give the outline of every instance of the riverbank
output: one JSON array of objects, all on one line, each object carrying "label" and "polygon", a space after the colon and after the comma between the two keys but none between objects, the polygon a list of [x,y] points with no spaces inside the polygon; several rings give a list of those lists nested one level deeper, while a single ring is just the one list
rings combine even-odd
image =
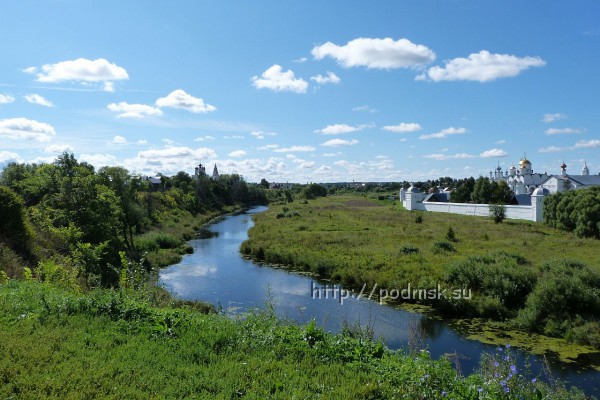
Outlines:
[{"label": "riverbank", "polygon": [[205,232],[207,227],[228,215],[244,212],[245,208],[241,206],[230,206],[222,209],[194,215],[186,211],[180,210],[169,210],[159,217],[154,225],[145,233],[135,236],[134,241],[137,251],[146,254],[145,259],[149,267],[155,270],[175,264],[181,261],[183,255],[188,254],[194,250],[186,243],[190,240],[197,238]]},{"label": "riverbank", "polygon": [[[408,299],[413,302],[431,306],[447,318],[485,318],[513,332],[516,339],[525,337],[523,331],[541,333],[542,352],[560,352],[565,340],[554,341],[547,336],[561,336],[570,341],[593,345],[578,347],[570,344],[562,357],[566,361],[577,359],[579,355],[599,353],[600,339],[597,321],[598,299],[593,296],[600,288],[596,287],[600,273],[596,252],[598,241],[591,239],[580,239],[571,234],[529,222],[511,221],[499,224],[484,218],[442,214],[407,212],[391,201],[377,201],[358,196],[332,196],[303,203],[296,202],[276,207],[254,217],[256,225],[249,232],[249,240],[242,245],[241,252],[257,261],[313,273],[358,291],[364,286],[368,292],[377,287],[376,294],[386,293],[389,300],[406,288],[436,288],[440,285],[449,288],[472,289],[472,296],[467,299]],[[487,343],[490,339],[492,329],[483,329]],[[567,286],[579,288],[575,291],[567,291]],[[532,348],[531,344],[523,343],[524,347]]]},{"label": "riverbank", "polygon": [[219,314],[203,314],[189,308],[157,307],[143,291],[97,289],[85,294],[78,294],[34,281],[12,281],[0,286],[0,348],[5,357],[0,358],[0,398],[121,398],[136,399],[159,398],[318,398],[328,399],[351,398],[359,399],[416,398],[512,398],[535,399],[539,398],[584,399],[584,395],[576,390],[567,391],[559,384],[549,386],[541,382],[543,377],[529,375],[525,366],[515,363],[508,348],[503,347],[492,354],[484,355],[479,373],[462,377],[448,360],[432,361],[425,351],[408,351],[393,352],[370,340],[359,330],[349,329],[338,335],[328,334],[314,324],[297,325],[279,320],[268,311],[251,314],[245,319],[233,319]]}]

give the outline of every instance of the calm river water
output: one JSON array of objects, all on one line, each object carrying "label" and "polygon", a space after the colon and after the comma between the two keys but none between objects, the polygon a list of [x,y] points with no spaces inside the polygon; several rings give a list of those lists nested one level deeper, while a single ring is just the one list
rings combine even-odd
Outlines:
[{"label": "calm river water", "polygon": [[[258,265],[241,257],[239,251],[241,243],[248,238],[247,232],[253,225],[252,214],[264,211],[267,207],[256,207],[244,214],[226,217],[208,228],[219,235],[209,239],[192,240],[188,243],[194,247],[194,254],[184,256],[182,262],[162,270],[160,274],[160,283],[173,294],[182,299],[207,301],[219,306],[231,313],[243,312],[249,308],[262,308],[270,295],[274,300],[277,314],[303,324],[313,318],[328,331],[338,332],[343,322],[373,325],[376,336],[382,337],[389,348],[396,349],[406,346],[409,336],[409,327],[417,322],[425,333],[425,343],[433,358],[455,353],[459,355],[461,370],[466,374],[476,369],[482,352],[494,352],[495,347],[464,338],[442,321],[406,311],[363,298],[349,298],[340,303],[339,298],[318,299],[316,288],[326,284],[310,277]],[[553,377],[583,388],[587,393],[600,397],[600,372],[589,370],[570,364],[554,362],[552,366]],[[533,371],[539,370],[541,364],[537,357],[529,356]],[[519,351],[519,356],[523,361],[528,355]]]}]

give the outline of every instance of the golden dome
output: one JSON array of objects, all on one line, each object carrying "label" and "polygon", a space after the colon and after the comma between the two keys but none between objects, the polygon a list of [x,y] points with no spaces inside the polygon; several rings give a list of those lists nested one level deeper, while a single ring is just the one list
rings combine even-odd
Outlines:
[{"label": "golden dome", "polygon": [[531,162],[525,158],[523,158],[519,163],[520,167],[521,166],[528,164],[531,165]]}]

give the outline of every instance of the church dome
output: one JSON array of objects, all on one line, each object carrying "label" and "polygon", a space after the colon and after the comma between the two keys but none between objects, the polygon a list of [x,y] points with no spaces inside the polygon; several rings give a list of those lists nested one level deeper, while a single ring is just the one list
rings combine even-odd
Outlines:
[{"label": "church dome", "polygon": [[525,158],[523,158],[519,163],[520,166],[531,165],[531,162]]},{"label": "church dome", "polygon": [[539,187],[533,191],[532,196],[545,196],[549,194],[550,194],[549,190],[545,188],[541,187]]}]

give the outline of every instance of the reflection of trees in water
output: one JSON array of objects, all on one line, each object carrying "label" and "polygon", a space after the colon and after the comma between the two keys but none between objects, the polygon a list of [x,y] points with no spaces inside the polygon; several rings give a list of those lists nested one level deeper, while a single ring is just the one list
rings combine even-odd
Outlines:
[{"label": "reflection of trees in water", "polygon": [[420,329],[426,337],[431,339],[435,339],[441,336],[445,328],[442,321],[431,319],[424,316],[420,316],[418,320],[419,325]]}]

